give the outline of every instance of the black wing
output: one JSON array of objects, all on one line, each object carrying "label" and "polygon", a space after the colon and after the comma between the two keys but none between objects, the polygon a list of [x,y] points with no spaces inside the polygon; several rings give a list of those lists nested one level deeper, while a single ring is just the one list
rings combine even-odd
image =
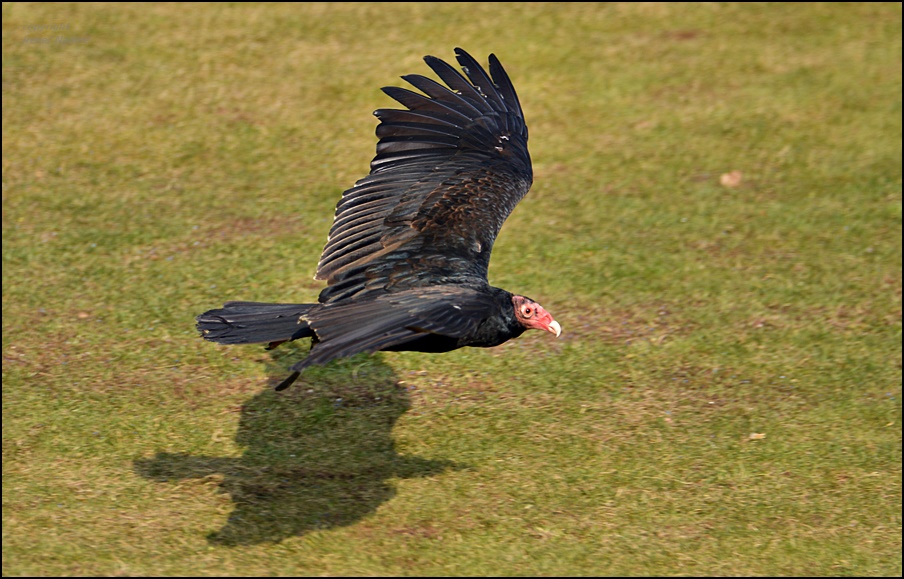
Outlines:
[{"label": "black wing", "polygon": [[455,53],[466,77],[442,60],[427,55],[425,61],[448,87],[417,74],[401,77],[424,94],[396,87],[382,89],[408,110],[380,109],[374,113],[381,121],[376,130],[379,141],[370,174],[344,193],[337,207],[334,221],[314,279],[327,279],[328,287],[321,293],[320,302],[330,302],[379,290],[398,289],[443,283],[485,284],[491,249],[502,224],[532,185],[532,168],[527,146],[528,134],[521,107],[508,75],[494,55],[489,56],[489,74],[468,54],[457,47]]},{"label": "black wing", "polygon": [[458,286],[449,286],[418,288],[378,295],[372,299],[336,301],[313,309],[304,319],[318,336],[308,357],[291,367],[295,371],[300,371],[310,365],[327,363],[331,360],[364,352],[371,353],[409,342],[429,334],[433,334],[455,339],[472,335],[485,318],[498,313],[499,306],[492,294]]}]

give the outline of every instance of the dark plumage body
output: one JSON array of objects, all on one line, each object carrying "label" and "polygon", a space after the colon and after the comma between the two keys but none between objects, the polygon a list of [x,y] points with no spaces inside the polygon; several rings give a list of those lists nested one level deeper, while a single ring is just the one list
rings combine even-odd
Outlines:
[{"label": "dark plumage body", "polygon": [[312,337],[310,355],[292,367],[293,374],[277,388],[288,387],[305,367],[362,352],[395,351],[445,352],[462,347],[494,347],[530,329],[541,329],[560,335],[560,327],[543,308],[531,300],[489,285],[486,274],[493,245],[502,224],[531,186],[532,174],[524,116],[509,77],[494,56],[490,55],[490,75],[462,49],[455,50],[467,78],[439,59],[425,56],[425,61],[450,88],[417,74],[402,77],[425,94],[394,87],[382,89],[408,110],[380,109],[374,113],[381,121],[376,131],[379,141],[370,174],[342,195],[315,278],[328,281],[316,304],[278,304],[233,301],[197,317],[198,326],[204,338],[222,344],[269,343],[271,348],[285,341]]}]

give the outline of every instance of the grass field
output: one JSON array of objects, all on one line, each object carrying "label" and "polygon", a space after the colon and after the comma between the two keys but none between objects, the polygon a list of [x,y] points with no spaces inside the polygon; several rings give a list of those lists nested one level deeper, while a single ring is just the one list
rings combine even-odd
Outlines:
[{"label": "grass field", "polygon": [[[97,4],[3,3],[3,575],[626,575],[901,576],[902,13],[900,3],[602,4]],[[498,348],[438,354],[394,353],[357,357],[310,371],[286,394],[271,391],[308,344],[276,349],[216,346],[197,337],[194,316],[229,299],[312,302],[323,285],[311,279],[341,192],[366,173],[375,146],[373,109],[392,104],[378,89],[410,73],[430,74],[422,55],[451,59],[457,45],[480,59],[496,52],[516,84],[530,127],[535,186],[505,225],[494,252],[489,281],[539,300],[564,326],[560,340],[536,331]]]}]

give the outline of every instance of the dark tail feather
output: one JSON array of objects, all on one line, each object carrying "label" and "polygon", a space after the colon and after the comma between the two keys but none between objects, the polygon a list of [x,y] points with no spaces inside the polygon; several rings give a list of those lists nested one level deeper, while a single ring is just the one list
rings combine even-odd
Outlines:
[{"label": "dark tail feather", "polygon": [[197,317],[197,327],[204,339],[223,344],[277,343],[314,336],[314,332],[302,316],[320,304],[285,304],[229,301],[221,308],[208,311]]}]

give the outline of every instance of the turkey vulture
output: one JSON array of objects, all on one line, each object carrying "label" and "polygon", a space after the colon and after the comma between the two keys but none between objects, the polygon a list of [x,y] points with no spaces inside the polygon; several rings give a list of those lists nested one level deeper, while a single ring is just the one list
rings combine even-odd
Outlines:
[{"label": "turkey vulture", "polygon": [[562,327],[534,300],[489,285],[487,276],[491,250],[502,224],[532,184],[532,168],[527,146],[528,132],[518,98],[509,77],[494,54],[489,56],[489,73],[463,49],[454,49],[464,74],[437,57],[425,56],[425,62],[447,86],[415,73],[401,77],[422,93],[390,86],[381,89],[406,109],[376,109],[378,142],[370,173],[342,195],[314,278],[328,282],[315,304],[268,303],[233,301],[197,316],[197,327],[204,339],[223,344],[269,343],[268,349],[287,341],[310,337],[313,343],[308,356],[291,367],[292,374],[275,389],[282,390],[291,385],[306,367],[363,352],[390,351],[447,352],[464,346],[493,347],[534,328],[560,335]]}]

